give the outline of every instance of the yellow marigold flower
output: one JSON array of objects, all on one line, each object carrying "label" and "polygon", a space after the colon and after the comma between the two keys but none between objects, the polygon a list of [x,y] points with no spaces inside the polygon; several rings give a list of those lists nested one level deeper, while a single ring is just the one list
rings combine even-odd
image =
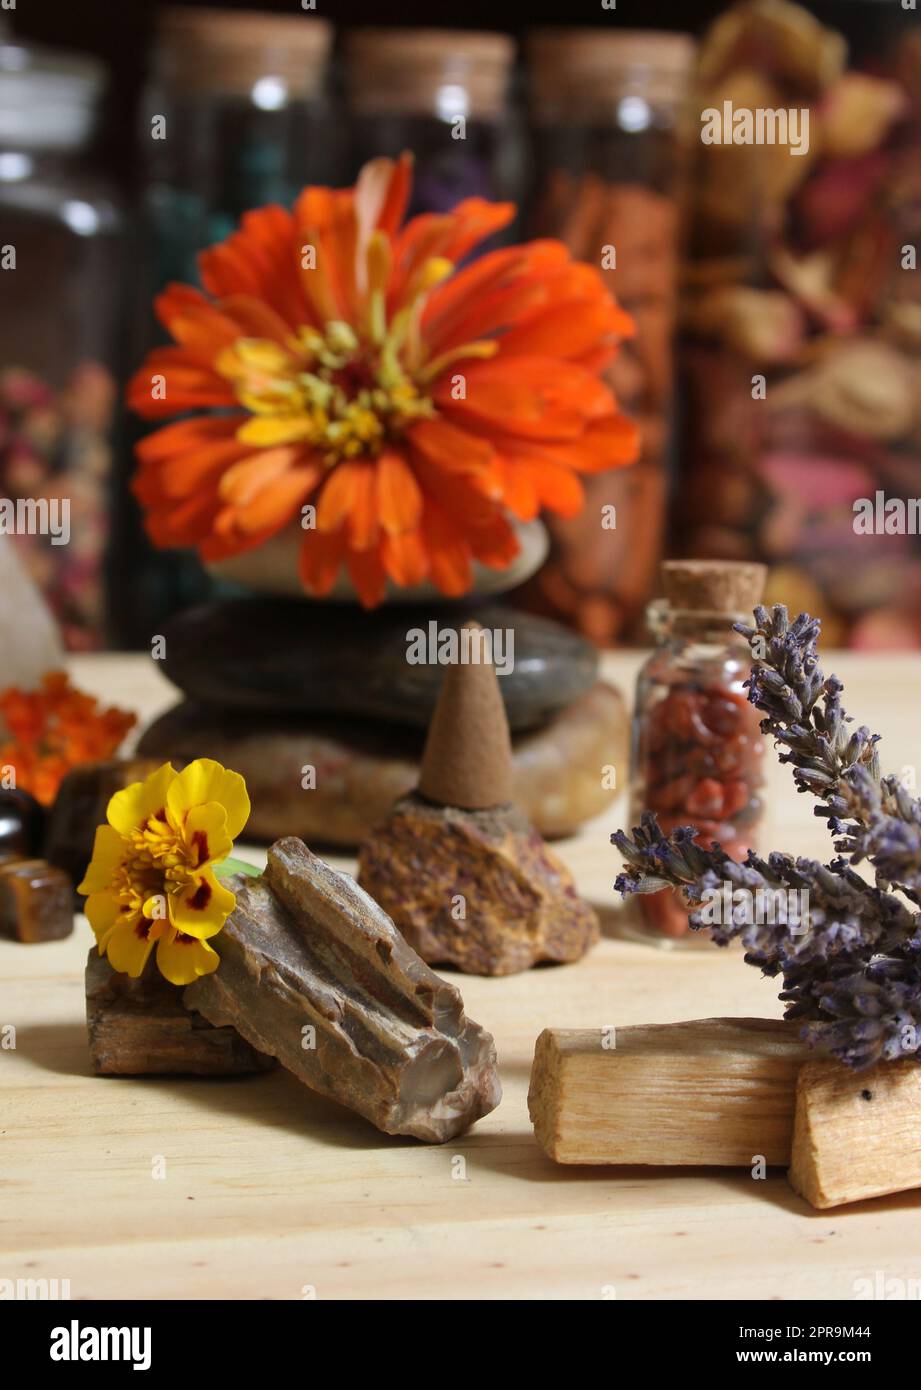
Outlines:
[{"label": "yellow marigold flower", "polygon": [[174,984],[184,985],[218,968],[219,956],[208,943],[221,929],[235,905],[235,895],[217,880],[213,866],[226,859],[249,816],[250,804],[243,777],[210,759],[196,759],[179,774],[168,763],[142,781],[114,794],[107,808],[107,824],[97,827],[92,859],[78,891],[88,895],[85,910],[101,954],[107,956],[113,968],[136,978],[141,975],[155,944],[159,971]]}]

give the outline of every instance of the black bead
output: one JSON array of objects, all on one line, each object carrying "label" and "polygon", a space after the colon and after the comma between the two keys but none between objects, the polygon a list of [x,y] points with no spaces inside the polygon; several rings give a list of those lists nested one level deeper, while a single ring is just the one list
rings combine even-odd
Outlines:
[{"label": "black bead", "polygon": [[45,825],[45,810],[30,793],[17,789],[1,789],[0,794],[0,853],[14,854],[24,857],[40,857]]}]

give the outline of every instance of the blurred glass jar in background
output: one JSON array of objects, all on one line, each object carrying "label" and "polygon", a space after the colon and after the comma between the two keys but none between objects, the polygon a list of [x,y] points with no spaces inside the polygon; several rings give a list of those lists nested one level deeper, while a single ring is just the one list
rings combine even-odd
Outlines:
[{"label": "blurred glass jar in background", "polygon": [[[524,180],[522,135],[509,93],[514,47],[512,39],[503,34],[444,30],[404,29],[360,29],[345,37],[345,76],[348,111],[350,180],[367,160],[380,155],[395,157],[407,149],[414,155],[414,182],[409,214],[446,211],[466,197],[520,201]],[[514,230],[510,226],[497,241],[514,240]]]},{"label": "blurred glass jar in background", "polygon": [[157,18],[152,81],[143,106],[141,139],[148,158],[148,206],[153,225],[154,274],[160,283],[173,279],[197,282],[195,257],[200,249],[228,237],[245,211],[274,202],[289,206],[305,184],[326,182],[334,172],[333,119],[328,102],[326,81],[332,26],[312,15],[290,17],[271,14],[168,8]]},{"label": "blurred glass jar in background", "polygon": [[[328,98],[327,73],[333,28],[307,12],[297,16],[193,9],[167,9],[158,17],[150,83],[141,106],[139,135],[147,169],[135,265],[133,332],[125,356],[132,367],[165,338],[153,314],[154,297],[170,281],[198,284],[197,257],[200,250],[227,237],[247,210],[273,203],[290,206],[305,184],[329,182],[337,173],[336,121]],[[148,428],[132,417],[126,418],[120,442],[113,536],[113,640],[120,646],[146,645],[160,617],[209,595],[214,584],[193,554],[156,552],[147,541],[129,487],[134,468],[133,446]]]},{"label": "blurred glass jar in background", "polygon": [[[681,553],[768,562],[768,599],[823,618],[823,642],[861,647],[921,647],[921,543],[905,524],[876,522],[876,503],[921,496],[921,272],[914,268],[921,235],[921,41],[916,14],[882,0],[853,0],[811,5],[759,1],[730,8],[710,30],[701,47],[690,251],[683,296],[684,489],[674,514]],[[723,112],[792,112],[785,140],[754,144],[702,142],[703,112]],[[862,499],[875,515],[865,530],[854,508]]]},{"label": "blurred glass jar in background", "polygon": [[[575,520],[550,520],[554,543],[551,558],[532,587],[531,598],[538,605],[567,619],[600,644],[636,635],[655,580],[664,538],[672,393],[672,340],[675,320],[687,124],[686,104],[695,44],[688,36],[640,31],[538,30],[527,41],[529,110],[533,134],[536,184],[527,235],[559,237],[575,257],[599,267],[617,298],[636,320],[636,337],[622,347],[607,376],[623,407],[639,421],[642,440],[642,458],[633,467],[586,479],[586,507]],[[615,506],[616,529],[602,529],[601,508]]]},{"label": "blurred glass jar in background", "polygon": [[105,76],[101,65],[87,58],[0,40],[0,409],[0,497],[9,502],[34,499],[40,508],[16,511],[27,523],[13,537],[21,558],[50,603],[68,647],[80,650],[101,645],[104,626],[104,570],[111,457],[109,435],[114,397],[113,370],[120,291],[121,213],[111,189],[87,169],[86,158]]}]

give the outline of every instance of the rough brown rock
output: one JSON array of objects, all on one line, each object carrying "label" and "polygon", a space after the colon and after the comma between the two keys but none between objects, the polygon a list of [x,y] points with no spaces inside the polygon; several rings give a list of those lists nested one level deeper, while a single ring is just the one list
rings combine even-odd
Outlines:
[{"label": "rough brown rock", "polygon": [[213,1027],[207,1020],[184,1005],[181,990],[160,976],[153,961],[138,980],[116,972],[94,946],[89,953],[86,969],[86,1002],[89,1049],[93,1070],[98,1074],[121,1075],[170,1074],[211,1075],[241,1074],[267,1070],[275,1065],[274,1059],[256,1052],[232,1027]]},{"label": "rough brown rock", "polygon": [[359,881],[391,916],[412,946],[430,963],[453,965],[470,973],[505,976],[543,961],[571,961],[579,958],[599,936],[597,914],[578,897],[571,875],[512,802],[512,755],[507,721],[493,664],[480,661],[452,664],[445,675],[426,744],[418,790],[397,802],[360,848]]},{"label": "rough brown rock", "polygon": [[[211,757],[244,776],[253,806],[246,838],[266,842],[294,834],[311,843],[353,847],[362,841],[397,799],[417,786],[424,738],[415,731],[358,721],[223,712],[184,702],[172,708],[147,729],[138,748],[157,765],[168,759],[178,768],[197,757]],[[543,836],[553,838],[573,834],[583,822],[605,811],[616,793],[602,781],[601,770],[609,764],[617,768],[619,787],[627,784],[628,719],[623,695],[610,685],[599,683],[543,728],[513,738],[513,799]],[[303,785],[304,767],[315,768],[315,786],[307,790]]]},{"label": "rough brown rock", "polygon": [[394,919],[404,937],[425,960],[476,974],[505,975],[524,970],[541,961],[567,962],[579,959],[599,937],[599,922],[593,909],[579,898],[570,873],[516,807],[508,806],[473,812],[431,804],[415,793],[400,800],[359,851],[359,882]]},{"label": "rough brown rock", "polygon": [[270,847],[266,872],[259,880],[240,875],[229,881],[238,899],[219,939],[221,967],[184,990],[185,1002],[217,1026],[232,1025],[255,1047],[274,1056],[306,1086],[358,1112],[382,1130],[438,1143],[454,1136],[497,1105],[501,1095],[493,1039],[464,1014],[460,993],[433,973],[400,936],[389,917],[347,876],[336,872],[291,837]]}]

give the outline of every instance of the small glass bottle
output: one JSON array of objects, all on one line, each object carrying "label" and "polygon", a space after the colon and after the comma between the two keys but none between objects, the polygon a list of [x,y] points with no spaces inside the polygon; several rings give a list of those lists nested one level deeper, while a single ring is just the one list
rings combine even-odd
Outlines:
[{"label": "small glass bottle", "polygon": [[[762,565],[701,561],[671,561],[661,566],[665,597],[650,605],[649,619],[658,643],[638,675],[634,715],[631,776],[631,825],[637,825],[644,811],[653,811],[664,833],[689,825],[696,826],[702,845],[715,841],[734,859],[744,859],[748,847],[755,848],[763,807],[763,738],[759,729],[760,716],[742,688],[752,666],[747,642],[731,627],[736,620],[750,618],[752,609],[760,600],[766,572]],[[707,930],[691,930],[687,911],[678,892],[669,889],[634,899],[638,914],[625,933],[663,946],[692,945],[708,940]]]}]

